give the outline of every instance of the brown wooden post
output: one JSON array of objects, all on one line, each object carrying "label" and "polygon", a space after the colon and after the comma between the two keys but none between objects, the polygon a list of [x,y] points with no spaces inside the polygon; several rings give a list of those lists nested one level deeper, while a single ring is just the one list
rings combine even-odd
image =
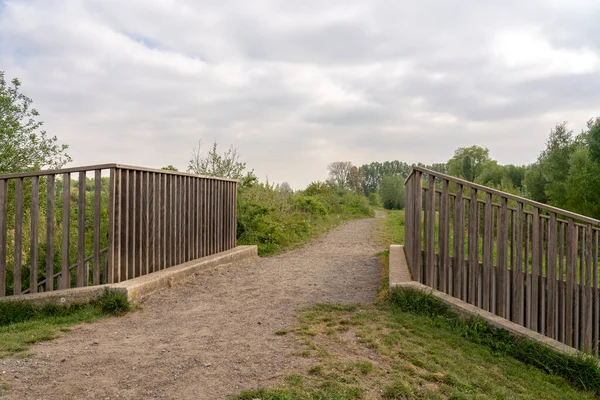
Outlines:
[{"label": "brown wooden post", "polygon": [[8,199],[7,181],[3,179],[0,179],[0,297],[6,296],[7,256],[7,221]]},{"label": "brown wooden post", "polygon": [[16,295],[21,294],[22,280],[22,274],[21,270],[22,266],[22,253],[23,223],[23,208],[24,204],[23,193],[23,178],[15,178],[15,214],[14,237],[14,254],[13,277],[13,294]]},{"label": "brown wooden post", "polygon": [[31,211],[31,226],[30,249],[31,266],[30,271],[30,293],[36,293],[38,288],[38,254],[39,226],[39,177],[35,175],[32,179],[32,188]]},{"label": "brown wooden post", "polygon": [[93,245],[94,248],[93,253],[93,285],[99,285],[101,281],[100,254],[100,217],[101,207],[102,175],[102,170],[96,170],[94,180],[94,213],[93,230],[94,234],[93,239],[94,240]]},{"label": "brown wooden post", "polygon": [[426,205],[425,243],[425,252],[426,256],[425,275],[426,280],[425,284],[435,289],[434,275],[435,261],[435,229],[436,207],[435,176],[428,175],[429,183],[429,187],[427,192]]},{"label": "brown wooden post", "polygon": [[86,197],[86,175],[85,171],[79,172],[78,191],[79,192],[78,201],[78,262],[76,274],[76,279],[77,287],[87,286],[88,282],[88,277],[85,268],[85,219]]},{"label": "brown wooden post", "polygon": [[573,306],[574,294],[575,274],[577,266],[577,251],[578,243],[577,230],[573,218],[568,218],[567,241],[567,255],[566,272],[567,274],[565,296],[566,296],[565,325],[565,344],[572,346],[573,344],[573,332],[574,328],[573,321]]},{"label": "brown wooden post", "polygon": [[414,217],[414,230],[413,235],[414,239],[413,250],[413,261],[415,276],[412,277],[419,282],[423,282],[422,273],[422,215],[422,173],[416,170],[414,173],[414,204],[413,202],[414,209],[413,213]]},{"label": "brown wooden post", "polygon": [[540,225],[539,208],[535,207],[533,212],[532,227],[532,267],[531,272],[532,280],[531,295],[532,299],[531,306],[531,329],[536,331],[538,330],[539,308],[540,293],[539,289],[541,266],[541,245]]},{"label": "brown wooden post", "polygon": [[492,194],[488,192],[486,195],[486,199],[484,211],[483,249],[483,280],[482,278],[483,286],[482,291],[483,303],[483,309],[487,311],[491,311],[491,304],[490,293],[492,289],[491,284],[491,275],[493,271],[493,225]]},{"label": "brown wooden post", "polygon": [[58,283],[59,289],[65,289],[70,288],[71,284],[70,269],[69,271],[70,263],[70,214],[71,192],[71,177],[70,173],[66,173],[62,175],[62,225],[61,234],[62,240],[61,251],[62,255],[61,264],[61,274]]},{"label": "brown wooden post", "polygon": [[462,285],[464,270],[464,214],[465,208],[463,200],[463,184],[457,184],[454,213],[454,238],[453,277],[453,297],[464,300],[462,295],[463,291]]},{"label": "brown wooden post", "polygon": [[55,175],[49,175],[47,181],[47,199],[46,222],[46,272],[45,287],[46,291],[53,291],[54,259],[54,226],[55,186]]},{"label": "brown wooden post", "polygon": [[523,203],[518,202],[516,212],[516,222],[512,229],[517,231],[515,233],[516,240],[513,248],[515,252],[515,261],[513,273],[513,313],[513,321],[524,326],[524,285],[523,262],[523,226],[524,220],[523,207]]},{"label": "brown wooden post", "polygon": [[547,302],[546,335],[552,338],[556,338],[556,326],[555,322],[557,313],[556,314],[557,286],[556,268],[557,242],[557,216],[555,213],[551,213],[548,225],[548,238],[547,247],[548,251],[547,268]]},{"label": "brown wooden post", "polygon": [[503,197],[500,200],[500,205],[498,217],[497,251],[497,264],[496,297],[496,314],[503,318],[507,318],[507,304],[508,264],[508,219],[507,198]]},{"label": "brown wooden post", "polygon": [[479,214],[478,216],[479,205],[477,195],[477,189],[471,189],[471,195],[469,207],[468,249],[468,266],[469,264],[468,275],[469,279],[468,288],[469,292],[468,297],[468,302],[471,304],[476,305],[477,301],[479,274],[479,255],[478,250],[479,240]]},{"label": "brown wooden post", "polygon": [[450,208],[449,185],[449,181],[443,178],[442,183],[442,191],[440,201],[440,216],[439,214],[440,224],[439,230],[440,238],[439,242],[440,260],[439,274],[440,284],[440,290],[446,293],[449,293],[448,288],[448,273],[450,266]]}]

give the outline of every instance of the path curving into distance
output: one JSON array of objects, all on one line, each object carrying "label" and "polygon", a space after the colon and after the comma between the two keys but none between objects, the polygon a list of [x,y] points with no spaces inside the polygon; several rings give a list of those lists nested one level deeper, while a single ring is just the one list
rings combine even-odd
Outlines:
[{"label": "path curving into distance", "polygon": [[25,359],[8,358],[0,360],[0,373],[8,374],[10,389],[0,395],[2,399],[220,399],[245,390],[277,384],[286,373],[307,368],[309,360],[290,354],[301,349],[292,335],[277,336],[275,332],[295,324],[296,309],[319,303],[357,303],[374,302],[380,282],[380,263],[376,253],[381,250],[375,243],[375,219],[365,219],[346,223],[300,248],[277,256],[231,264],[204,271],[193,280],[158,293],[143,303],[142,308],[125,316],[81,325],[57,339],[32,346],[33,356]]}]

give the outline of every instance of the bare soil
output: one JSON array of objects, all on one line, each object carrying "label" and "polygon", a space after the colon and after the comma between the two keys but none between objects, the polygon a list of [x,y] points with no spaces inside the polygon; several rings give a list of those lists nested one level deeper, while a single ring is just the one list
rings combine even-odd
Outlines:
[{"label": "bare soil", "polygon": [[127,315],[78,326],[54,340],[32,346],[32,356],[24,359],[11,358],[0,360],[0,398],[8,399],[221,399],[244,390],[278,384],[287,373],[308,369],[310,360],[298,355],[301,348],[292,335],[275,335],[276,331],[288,328],[296,323],[296,309],[320,303],[352,304],[374,302],[380,282],[380,263],[376,253],[382,249],[375,244],[375,219],[365,219],[346,223],[304,246],[277,256],[227,265],[204,271],[188,282],[160,292],[143,303],[141,309]]}]

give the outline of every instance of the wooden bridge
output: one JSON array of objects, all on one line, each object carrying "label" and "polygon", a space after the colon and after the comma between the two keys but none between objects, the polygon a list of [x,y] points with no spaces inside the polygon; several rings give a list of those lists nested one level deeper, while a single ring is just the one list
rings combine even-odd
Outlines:
[{"label": "wooden bridge", "polygon": [[125,281],[195,259],[221,252],[236,247],[236,181],[232,180],[115,164],[106,164],[59,170],[0,175],[0,297]]}]

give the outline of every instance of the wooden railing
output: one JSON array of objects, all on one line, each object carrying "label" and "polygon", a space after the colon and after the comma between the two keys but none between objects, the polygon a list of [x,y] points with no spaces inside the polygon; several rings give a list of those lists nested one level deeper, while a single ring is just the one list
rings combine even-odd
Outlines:
[{"label": "wooden railing", "polygon": [[600,221],[422,168],[415,167],[406,182],[405,249],[413,279],[576,348],[598,354],[600,338],[600,304],[598,268]]},{"label": "wooden railing", "polygon": [[85,286],[119,282],[144,275],[195,259],[234,248],[236,243],[236,180],[231,180],[114,164],[107,164],[78,168],[0,175],[0,297]]}]

